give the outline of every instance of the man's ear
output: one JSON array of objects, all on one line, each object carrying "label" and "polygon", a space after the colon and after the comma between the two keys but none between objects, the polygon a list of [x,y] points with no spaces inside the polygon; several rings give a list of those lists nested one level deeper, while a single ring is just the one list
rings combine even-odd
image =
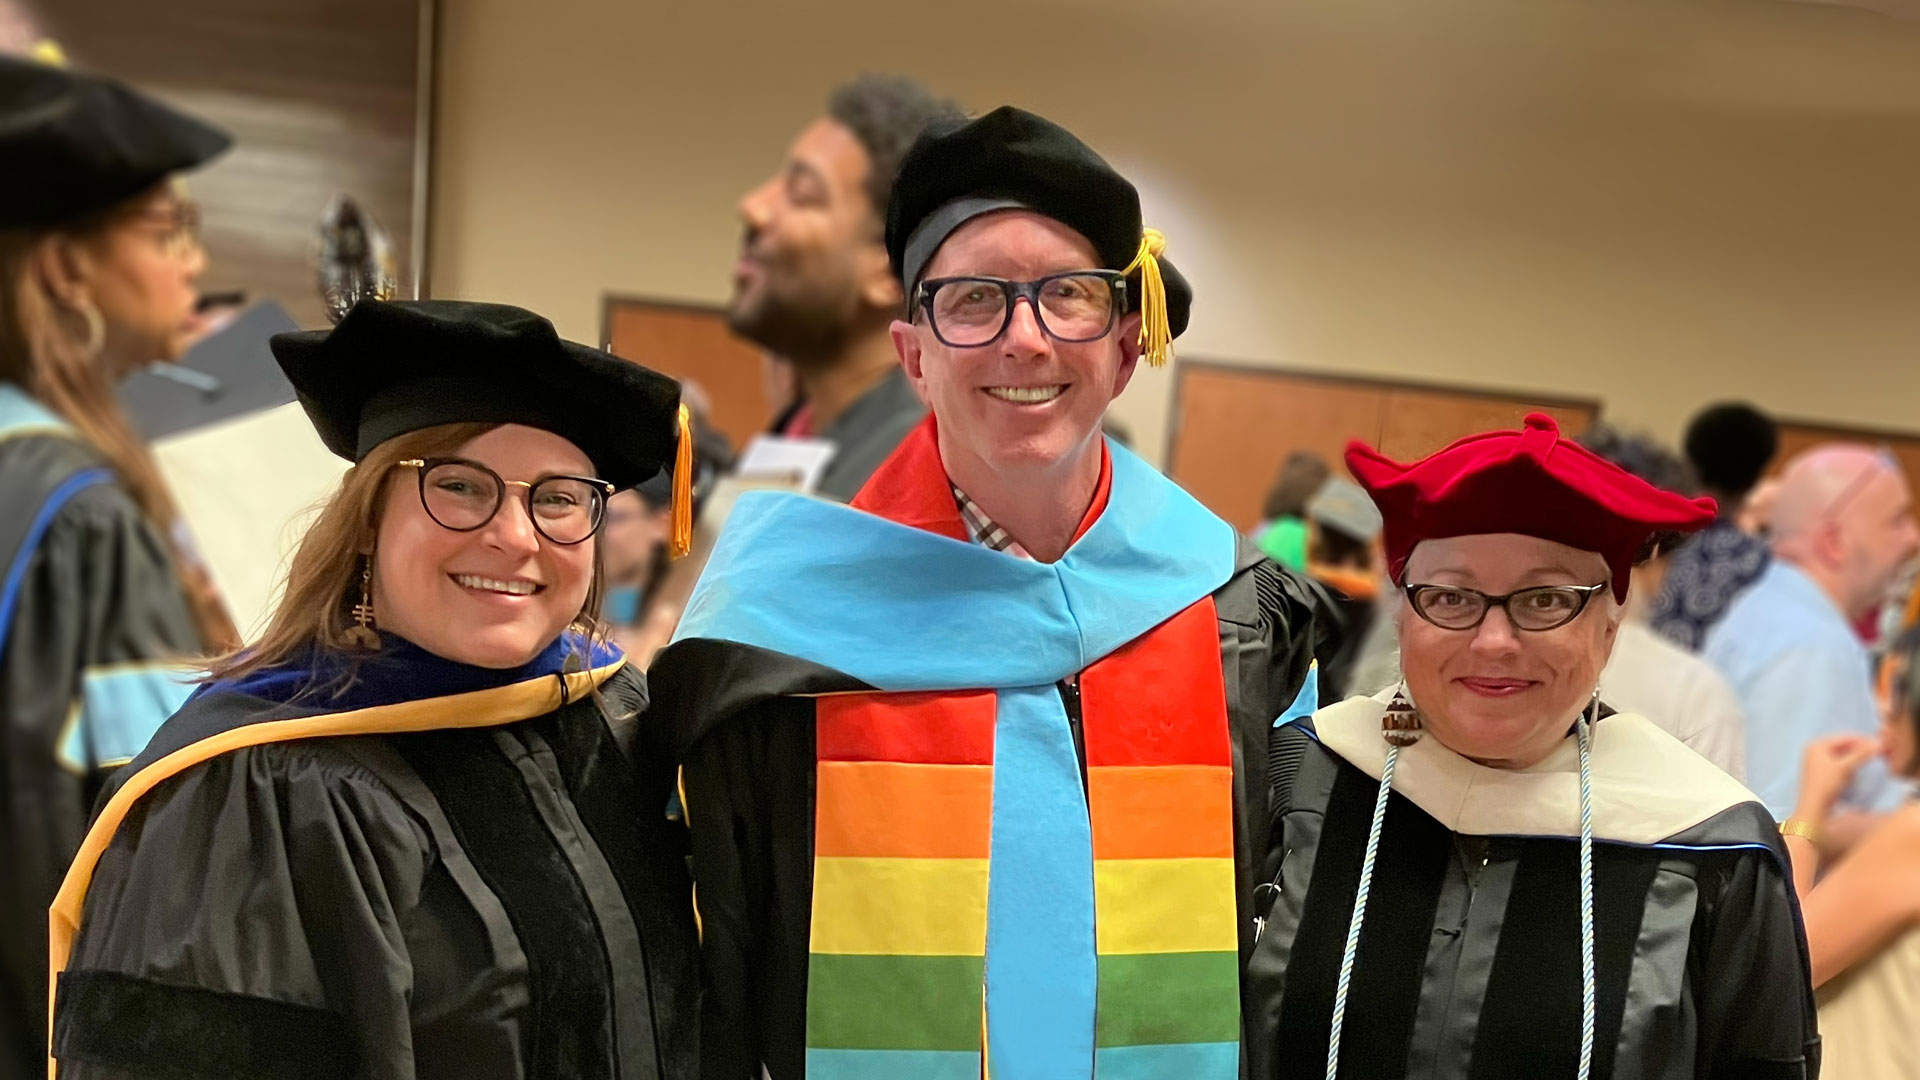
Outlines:
[{"label": "man's ear", "polygon": [[1115,377],[1112,397],[1117,398],[1128,386],[1142,355],[1140,336],[1141,317],[1137,312],[1122,317],[1116,330],[1117,338],[1116,344],[1120,352],[1120,363]]},{"label": "man's ear", "polygon": [[890,326],[890,334],[902,367],[920,401],[930,409],[932,404],[928,391],[924,367],[925,355],[919,330],[915,324],[902,320],[894,320]]},{"label": "man's ear", "polygon": [[46,292],[62,305],[73,310],[89,304],[92,275],[92,259],[83,246],[63,236],[47,237],[30,255],[30,272],[36,275]]},{"label": "man's ear", "polygon": [[890,324],[889,333],[900,362],[909,379],[918,387],[923,381],[923,355],[917,329],[913,324],[904,320],[896,319]]},{"label": "man's ear", "polygon": [[1844,565],[1847,553],[1846,537],[1839,522],[1830,520],[1821,522],[1815,529],[1812,538],[1812,544],[1815,554],[1822,564],[1830,568],[1838,568]]}]

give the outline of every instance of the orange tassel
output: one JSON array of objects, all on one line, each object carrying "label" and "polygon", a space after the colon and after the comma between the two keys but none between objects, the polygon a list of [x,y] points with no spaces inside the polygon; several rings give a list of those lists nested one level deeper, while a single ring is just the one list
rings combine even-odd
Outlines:
[{"label": "orange tassel", "polygon": [[689,554],[692,548],[694,531],[692,486],[693,482],[693,440],[690,409],[682,403],[678,411],[678,439],[673,478],[671,555],[676,558]]}]

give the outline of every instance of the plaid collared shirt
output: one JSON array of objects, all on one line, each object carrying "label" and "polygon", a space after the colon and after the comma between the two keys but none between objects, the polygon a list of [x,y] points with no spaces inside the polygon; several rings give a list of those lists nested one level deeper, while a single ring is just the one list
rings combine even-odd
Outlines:
[{"label": "plaid collared shirt", "polygon": [[1030,554],[963,492],[950,482],[950,487],[972,542],[1021,558],[1030,559]]}]

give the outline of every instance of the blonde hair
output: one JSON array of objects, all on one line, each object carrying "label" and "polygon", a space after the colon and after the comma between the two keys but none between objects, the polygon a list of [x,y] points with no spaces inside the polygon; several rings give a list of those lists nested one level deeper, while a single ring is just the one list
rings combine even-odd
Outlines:
[{"label": "blonde hair", "polygon": [[32,264],[62,238],[87,239],[109,228],[128,209],[125,204],[53,230],[0,230],[0,382],[13,382],[76,430],[84,441],[104,458],[129,496],[163,541],[205,646],[224,649],[237,641],[237,634],[204,567],[181,550],[180,515],[152,454],[121,408],[113,380],[84,344],[98,331],[88,325],[99,318],[61,303]]},{"label": "blonde hair", "polygon": [[[402,474],[395,466],[408,459],[447,456],[500,425],[489,423],[457,423],[431,427],[397,436],[377,446],[345,473],[336,492],[327,499],[292,557],[281,598],[258,641],[213,659],[208,681],[233,679],[292,661],[313,650],[333,652],[350,659],[364,654],[346,642],[346,632],[356,624],[351,610],[359,602],[366,559],[379,557],[375,544],[389,488]],[[602,551],[595,536],[593,575],[586,600],[571,627],[589,640],[589,649],[606,641],[607,629],[597,617],[603,589]]]}]

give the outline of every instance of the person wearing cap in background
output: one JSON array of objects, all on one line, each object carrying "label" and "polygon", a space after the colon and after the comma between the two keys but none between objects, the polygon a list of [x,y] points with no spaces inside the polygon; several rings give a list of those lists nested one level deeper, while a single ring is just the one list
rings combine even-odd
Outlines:
[{"label": "person wearing cap in background", "polygon": [[1280,569],[1184,492],[1100,434],[1102,415],[1143,359],[1159,365],[1188,320],[1191,292],[1142,223],[1137,190],[1069,131],[1028,112],[1004,107],[951,132],[928,133],[908,153],[892,192],[886,242],[910,304],[891,330],[903,369],[932,411],[847,508],[778,492],[742,496],[677,633],[651,670],[656,709],[684,748],[683,789],[704,943],[704,1075],[725,1080],[878,1077],[1086,1080],[1096,1075],[1225,1080],[1241,1076],[1240,967],[1254,929],[1245,901],[1266,830],[1266,734],[1337,635],[1329,603],[1314,584]]},{"label": "person wearing cap in background", "polygon": [[[1634,569],[1635,587],[1601,682],[1605,697],[1615,708],[1647,717],[1737,780],[1746,781],[1746,718],[1737,695],[1718,670],[1701,657],[1682,648],[1654,629],[1650,620],[1652,601],[1660,596],[1672,561],[1702,538],[1665,530],[1651,535]],[[1687,465],[1651,438],[1628,435],[1599,422],[1582,434],[1579,443],[1617,466],[1662,490],[1681,494],[1698,488]]]},{"label": "person wearing cap in background", "polygon": [[1366,491],[1348,480],[1329,477],[1306,502],[1303,509],[1307,526],[1306,567],[1309,574],[1334,594],[1344,618],[1346,639],[1338,653],[1324,663],[1317,676],[1318,692],[1332,700],[1342,700],[1354,688],[1352,678],[1374,626],[1382,590],[1377,544],[1383,520]]},{"label": "person wearing cap in background", "polygon": [[46,910],[84,834],[89,808],[108,771],[132,757],[192,689],[179,660],[234,643],[234,632],[152,456],[118,404],[116,384],[153,361],[178,359],[193,333],[197,280],[205,266],[193,209],[172,180],[226,150],[228,135],[113,81],[24,59],[0,58],[0,868],[0,1075],[39,1075],[45,1064]]},{"label": "person wearing cap in background", "polygon": [[[511,306],[444,301],[359,302],[332,331],[276,335],[272,349],[327,447],[354,463],[298,547],[281,601],[259,641],[215,660],[209,680],[114,782],[52,910],[53,1053],[61,1079],[191,1076],[425,1078],[694,1076],[698,993],[695,932],[679,828],[665,819],[673,768],[652,726],[636,722],[646,700],[644,678],[607,644],[595,617],[601,592],[597,540],[609,494],[645,481],[674,457],[676,507],[687,502],[689,435],[676,384],[637,365],[558,338],[548,320]],[[691,523],[680,513],[675,540],[681,551]]]},{"label": "person wearing cap in background", "polygon": [[1813,999],[1786,854],[1771,817],[1745,788],[1646,719],[1609,709],[1597,688],[1620,622],[1634,560],[1652,532],[1697,530],[1713,519],[1713,503],[1660,491],[1562,437],[1550,416],[1532,414],[1523,429],[1475,435],[1406,465],[1355,442],[1346,462],[1382,510],[1388,569],[1407,597],[1397,618],[1405,682],[1376,696],[1353,698],[1279,729],[1276,812],[1283,815],[1262,896],[1271,903],[1248,972],[1248,1025],[1256,1034],[1251,1076],[1460,1080],[1476,1077],[1797,1080],[1819,1071]]},{"label": "person wearing cap in background", "polygon": [[1658,591],[1649,593],[1654,599],[1652,618],[1654,628],[1688,651],[1700,652],[1708,634],[1738,596],[1764,574],[1771,559],[1767,541],[1746,517],[1761,496],[1762,478],[1778,452],[1779,438],[1776,422],[1752,406],[1742,403],[1723,403],[1703,409],[1689,424],[1683,444],[1686,459],[1707,495],[1716,499],[1721,517],[1674,555]]}]

